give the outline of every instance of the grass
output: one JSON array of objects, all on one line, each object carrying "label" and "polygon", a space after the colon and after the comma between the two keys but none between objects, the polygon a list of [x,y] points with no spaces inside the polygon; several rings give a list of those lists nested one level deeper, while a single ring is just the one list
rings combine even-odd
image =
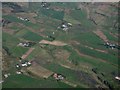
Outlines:
[{"label": "grass", "polygon": [[47,9],[49,10],[45,9],[41,9],[41,13],[47,16],[47,17],[51,17],[55,19],[62,20],[63,20],[64,16],[64,12],[62,11],[56,11],[52,9]]},{"label": "grass", "polygon": [[[40,5],[40,3],[33,3],[33,7],[32,5],[31,7],[34,12],[38,12],[38,16],[40,17],[35,19],[39,19],[38,21],[40,20],[40,27],[39,24],[34,24],[30,22],[26,22],[19,19],[14,15],[5,15],[2,17],[12,22],[21,23],[27,26],[36,30],[35,33],[25,29],[20,29],[17,26],[11,27],[13,30],[17,30],[15,36],[10,35],[7,33],[3,32],[3,47],[7,49],[11,54],[12,56],[19,57],[25,53],[28,49],[29,48],[20,47],[16,45],[21,41],[18,39],[23,39],[37,42],[41,40],[43,38],[36,33],[38,33],[40,32],[39,29],[43,28],[43,30],[42,34],[49,35],[51,35],[53,31],[55,31],[58,25],[61,24],[61,20],[64,20],[69,22],[73,24],[73,27],[68,31],[70,32],[66,33],[62,31],[56,31],[55,34],[56,40],[66,41],[65,42],[65,43],[69,43],[69,41],[76,41],[80,43],[80,45],[59,47],[48,47],[49,49],[44,48],[40,48],[39,44],[34,45],[35,49],[27,58],[27,60],[31,60],[35,59],[39,65],[40,64],[44,67],[55,72],[60,73],[68,77],[66,78],[72,82],[74,82],[80,84],[80,85],[84,83],[78,79],[74,70],[68,69],[58,64],[51,55],[52,55],[52,53],[48,51],[55,49],[54,48],[64,49],[71,53],[70,54],[69,60],[76,64],[76,63],[81,65],[81,67],[77,69],[80,70],[87,71],[90,76],[92,72],[91,69],[93,68],[97,68],[98,76],[99,76],[101,72],[105,74],[104,79],[105,79],[112,83],[116,84],[115,80],[114,79],[114,75],[110,74],[113,72],[117,73],[118,71],[118,67],[111,64],[119,65],[118,64],[118,60],[117,56],[118,55],[114,56],[114,52],[109,53],[107,54],[100,52],[84,47],[84,45],[95,48],[104,50],[106,48],[105,47],[101,45],[99,45],[104,43],[99,37],[92,32],[92,30],[95,30],[94,24],[89,20],[87,18],[87,12],[84,10],[75,10],[76,6],[77,7],[76,3],[51,3],[50,7],[55,6],[64,9],[64,8],[69,9],[70,9],[70,14],[64,14],[64,11],[56,11],[52,9],[46,10],[48,9],[43,9]],[[57,88],[61,87],[65,88],[69,88],[70,86],[60,82],[57,82],[51,78],[49,78],[45,80],[41,78],[32,78],[28,76],[24,75],[17,75],[13,74],[8,78],[7,78],[3,84],[4,89],[5,88],[11,88],[9,87],[16,88],[20,88],[18,87],[27,88],[38,88],[43,87]],[[106,19],[105,25],[103,25],[104,29],[105,29],[104,33],[108,38],[111,41],[117,41],[117,38],[114,37],[109,34],[109,32],[117,33],[117,31],[115,30],[109,30],[113,24],[114,19],[117,19],[114,17],[110,17],[112,18]],[[87,55],[94,57],[95,58],[84,57],[86,56],[80,56],[74,49],[74,48]],[[103,59],[107,62],[103,62],[97,58]],[[80,22],[82,26],[77,26]],[[83,67],[88,67],[88,70],[84,70],[87,69]],[[14,60],[18,61],[16,59],[16,58]]]},{"label": "grass", "polygon": [[[92,59],[87,57],[79,56],[75,50],[70,46],[64,46],[63,49],[68,50],[70,53],[71,51],[71,54],[69,58],[69,60],[73,60],[73,59],[80,63],[85,63],[93,67],[94,68],[99,68],[97,69],[101,71],[102,72],[106,72],[104,73],[109,74],[113,71],[117,72],[118,71],[116,66],[114,66],[108,63],[102,62],[98,60],[97,61],[97,57],[96,59]],[[78,48],[78,50],[79,50],[79,49]]]},{"label": "grass", "polygon": [[17,45],[19,41],[20,40],[14,37],[15,36],[10,35],[7,33],[3,32],[2,35],[3,35],[2,40],[3,44],[3,48],[6,48],[10,54],[11,52],[12,54],[12,49],[17,46]]},{"label": "grass", "polygon": [[[73,34],[71,36],[73,37],[72,40],[75,40],[79,42],[84,45],[95,48],[104,49],[106,49],[102,46],[100,45],[104,43],[104,42],[97,36],[91,31],[85,31],[81,32],[77,30],[74,31],[76,32],[70,32]],[[77,31],[78,31],[78,32],[77,33]]]},{"label": "grass", "polygon": [[106,36],[107,36],[108,40],[116,42],[118,42],[118,38],[113,37],[115,36],[109,35],[111,34],[107,31],[103,31]]},{"label": "grass", "polygon": [[[81,64],[84,64],[90,66],[91,70],[93,68],[97,68],[97,72],[100,72],[105,73],[105,78],[106,76],[109,78],[114,78],[113,77],[113,75],[112,77],[111,72],[116,72],[117,74],[118,69],[117,68],[119,67],[114,66],[109,63],[99,61],[97,58],[95,59],[90,58],[81,56],[79,56],[77,52],[70,46],[65,46],[60,48],[66,50],[69,52],[71,52],[69,59],[70,60],[74,60]],[[71,80],[75,80],[76,82],[74,75],[70,74],[73,72],[71,70],[70,73],[68,68],[68,72],[64,67],[62,67],[53,63],[49,63],[49,64],[46,65],[48,66],[43,65],[43,67],[45,67],[55,72],[59,72],[63,74],[68,76],[69,79]],[[69,74],[73,77],[71,77],[70,78],[68,74]],[[110,74],[109,75],[109,77],[106,75]],[[89,71],[90,73],[90,68]]]},{"label": "grass", "polygon": [[107,53],[103,53],[98,51],[92,50],[88,48],[86,48],[82,46],[76,46],[79,51],[87,55],[92,56],[96,58],[99,58],[111,63],[111,64],[118,65],[118,57],[110,54],[109,53],[105,54]]},{"label": "grass", "polygon": [[76,20],[69,15],[65,14],[64,16],[64,20],[73,24],[80,24],[80,21]]},{"label": "grass", "polygon": [[18,32],[17,32],[15,36],[21,38],[32,41],[39,41],[43,38],[41,36],[35,33],[28,30],[23,30],[25,29],[21,30]]},{"label": "grass", "polygon": [[93,29],[94,27],[93,23],[89,20],[87,18],[87,13],[83,10],[73,10],[70,14],[70,16],[76,20],[77,20],[82,24],[80,25],[84,25],[82,26],[88,29]]},{"label": "grass", "polygon": [[12,55],[16,57],[20,57],[28,51],[28,48],[20,47],[17,46],[15,47],[11,50]]},{"label": "grass", "polygon": [[31,54],[30,52],[30,55],[26,58],[29,60],[33,59],[34,58],[39,54],[40,54],[41,50],[40,46],[38,45],[33,46],[35,47],[35,48]]},{"label": "grass", "polygon": [[23,37],[24,39],[34,41],[38,41],[42,40],[42,37],[39,35],[35,33],[29,31],[29,32],[26,33]]},{"label": "grass", "polygon": [[[53,52],[49,53],[51,52],[47,52],[48,50],[40,48],[40,46],[36,46],[36,49],[29,55],[27,59],[32,60],[30,59],[35,59],[37,63],[46,68],[54,72],[60,73],[68,77],[66,78],[72,82],[76,81],[79,82],[77,78],[76,79],[76,75],[75,71],[65,68],[61,66],[56,62],[55,63],[54,59],[51,54]],[[49,60],[53,62],[51,63],[49,62],[48,64],[47,61]],[[53,48],[53,49],[56,47],[49,47],[50,49]]]},{"label": "grass", "polygon": [[65,9],[63,8],[69,9],[73,9],[77,7],[77,4],[72,2],[66,2],[68,3],[60,2],[55,3],[57,2],[54,3],[53,1],[51,4],[50,2],[51,6],[49,7],[57,7],[61,8]]},{"label": "grass", "polygon": [[[72,52],[70,58],[69,56],[70,60],[74,60],[73,59],[77,61],[81,64],[84,65],[84,63],[86,63],[85,66],[87,63],[87,66],[91,66],[91,68],[97,68],[97,75],[100,75],[100,73],[104,73],[105,76],[103,77],[104,79],[102,80],[106,80],[112,84],[110,85],[114,85],[114,86],[118,85],[117,82],[114,81],[114,75],[112,75],[112,72],[118,73],[118,67],[112,65],[108,63],[102,62],[96,59],[93,59],[85,57],[80,56],[73,50],[71,49],[73,48],[67,47],[64,48],[68,50],[71,52]],[[116,84],[116,85],[113,84],[117,83]],[[90,70],[89,71],[90,73]]]},{"label": "grass", "polygon": [[73,26],[75,27],[70,28],[68,32],[67,33],[63,31],[58,30],[55,34],[56,35],[56,39],[59,40],[67,42],[72,41],[76,41],[84,45],[95,48],[102,49],[104,50],[106,48],[100,44],[103,44],[105,42],[101,39],[91,31],[89,30],[87,30],[82,27],[79,27],[75,26],[77,27]]},{"label": "grass", "polygon": [[3,47],[7,49],[9,53],[13,56],[18,57],[22,56],[28,49],[29,48],[19,47],[17,46],[20,41],[18,41],[20,40],[15,37],[4,32],[3,33]]},{"label": "grass", "polygon": [[20,38],[22,38],[28,31],[29,33],[29,31],[25,29],[22,29],[16,33],[15,36],[15,37]]},{"label": "grass", "polygon": [[72,87],[68,85],[61,82],[58,82],[52,79],[47,79],[47,80],[40,78],[39,79],[30,77],[25,75],[11,75],[11,76],[7,78],[5,82],[3,84],[3,88],[46,88],[44,87],[49,88],[54,88],[52,87],[57,88],[62,88],[60,87],[65,88],[70,88]]},{"label": "grass", "polygon": [[[54,72],[59,73],[67,77],[65,78],[69,81],[73,83],[78,83],[76,84],[82,86],[82,82],[81,84],[80,81],[79,81],[77,76],[76,71],[69,69],[63,67],[56,63],[51,63],[45,66],[44,64],[44,67],[49,69],[50,70]],[[83,83],[84,83],[84,82],[83,81]],[[86,84],[86,86],[87,86],[87,85]]]},{"label": "grass", "polygon": [[38,57],[38,61],[39,59],[42,60],[46,60],[44,61],[48,60],[52,60],[53,59],[51,55],[49,55],[47,51],[40,47],[40,44],[39,43],[35,45],[34,48],[35,48],[33,52],[26,58],[29,60],[33,59],[37,57]]},{"label": "grass", "polygon": [[11,26],[11,28],[10,26],[11,30],[18,31],[24,28],[17,26]]},{"label": "grass", "polygon": [[21,23],[34,29],[38,29],[39,27],[39,25],[31,23],[31,22],[21,20],[16,17],[17,16],[11,15],[4,15],[3,18],[12,22],[14,22]]}]

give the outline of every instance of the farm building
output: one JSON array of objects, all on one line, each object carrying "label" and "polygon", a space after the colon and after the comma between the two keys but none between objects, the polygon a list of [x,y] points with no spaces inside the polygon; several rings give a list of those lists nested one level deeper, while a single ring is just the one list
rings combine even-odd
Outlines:
[{"label": "farm building", "polygon": [[25,21],[30,21],[30,20],[26,18],[18,17],[18,19]]},{"label": "farm building", "polygon": [[59,27],[58,25],[58,30],[60,27],[63,31],[67,31],[71,26],[72,28],[72,24],[71,23],[63,22]]},{"label": "farm building", "polygon": [[120,80],[120,77],[116,76],[115,79]]},{"label": "farm building", "polygon": [[41,5],[41,7],[48,9],[49,9],[50,4],[46,2],[42,2]]},{"label": "farm building", "polygon": [[108,49],[109,48],[113,49],[117,47],[116,44],[114,44],[107,42],[108,43],[104,43],[104,47],[105,45]]},{"label": "farm building", "polygon": [[62,80],[66,77],[60,74],[54,73],[53,76],[56,80]]},{"label": "farm building", "polygon": [[3,27],[8,24],[11,23],[9,20],[2,19],[2,21],[1,22]]}]

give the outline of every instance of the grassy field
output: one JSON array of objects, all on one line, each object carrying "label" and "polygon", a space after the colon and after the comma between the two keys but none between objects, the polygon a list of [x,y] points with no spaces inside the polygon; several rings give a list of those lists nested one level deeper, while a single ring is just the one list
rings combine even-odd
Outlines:
[{"label": "grassy field", "polygon": [[49,3],[52,5],[49,7],[57,7],[61,8],[72,9],[77,7],[77,4],[72,2],[65,3],[63,2],[59,2],[55,3]]},{"label": "grassy field", "polygon": [[110,36],[110,31],[109,33],[106,31],[104,31],[104,34],[107,36],[108,40],[115,42],[118,42],[118,38],[111,35]]},{"label": "grassy field", "polygon": [[[77,85],[77,88],[85,87],[84,88],[90,87],[90,88],[98,86],[104,87],[104,80],[108,81],[113,87],[119,87],[118,83],[115,78],[118,74],[118,53],[117,49],[110,49],[106,48],[103,44],[105,43],[100,37],[96,35],[93,31],[101,29],[110,42],[117,43],[118,39],[117,37],[118,31],[113,27],[114,23],[117,18],[113,14],[116,10],[111,4],[110,8],[113,12],[112,12],[106,8],[104,8],[103,13],[112,15],[108,17],[107,16],[101,15],[99,16],[105,18],[100,22],[104,22],[101,24],[95,25],[92,21],[88,19],[88,13],[86,9],[87,5],[91,15],[97,16],[95,12],[99,8],[103,9],[102,6],[92,4],[78,3],[60,3],[62,2],[56,3],[49,3],[48,9],[41,7],[41,3],[33,2],[35,3],[29,3],[29,8],[26,8],[27,12],[23,13],[33,13],[38,15],[30,18],[35,20],[36,24],[29,21],[24,21],[17,18],[19,13],[16,14],[12,12],[7,14],[3,14],[3,19],[13,22],[13,24],[9,24],[4,27],[8,29],[5,32],[3,29],[3,38],[2,38],[4,50],[11,56],[11,64],[9,69],[10,70],[6,71],[12,74],[7,78],[3,84],[3,88],[20,88],[18,87],[25,88],[72,88],[72,87],[62,82],[56,80],[51,77],[44,79],[40,77],[25,75],[24,74],[18,75],[15,73],[17,70],[15,66],[16,64],[20,63],[18,59],[24,54],[28,51],[29,47],[23,47],[17,46],[20,42],[27,41],[31,41],[37,43],[30,48],[34,48],[33,52],[31,52],[25,60],[30,61],[34,61],[39,65],[53,72],[59,73],[66,76],[66,80]],[[56,41],[59,41],[67,44],[66,46],[44,45],[38,42],[44,39],[45,40],[50,40],[50,36],[55,38]],[[63,22],[69,22],[73,25],[68,28],[68,32],[61,29],[58,29],[58,25],[60,27]],[[13,35],[9,34],[8,30],[10,29],[14,30]],[[99,21],[100,18],[95,17],[96,21]],[[100,77],[103,81],[98,80],[97,77]],[[95,69],[96,73],[91,70]],[[13,26],[14,23],[17,25]],[[26,67],[23,68],[26,70]],[[113,33],[111,36],[111,32]]]},{"label": "grassy field", "polygon": [[33,60],[34,58],[38,58],[38,60],[42,60],[47,61],[48,60],[52,61],[53,59],[53,58],[49,53],[49,52],[44,49],[46,48],[41,48],[40,44],[39,43],[34,46],[35,50],[26,58],[29,60]]},{"label": "grassy field", "polygon": [[87,19],[87,15],[85,11],[83,10],[73,10],[70,14],[71,17],[80,22],[82,26],[88,29],[93,29],[94,28],[94,24],[89,20]]},{"label": "grassy field", "polygon": [[77,46],[77,49],[81,52],[87,55],[91,56],[105,60],[108,62],[113,63],[111,64],[117,65],[118,63],[118,59],[117,56],[118,58],[117,54],[115,55],[108,54],[100,52],[93,50],[91,50],[91,49],[79,46]]},{"label": "grassy field", "polygon": [[80,24],[80,21],[76,20],[69,15],[65,14],[64,16],[64,20],[70,22],[74,24]]},{"label": "grassy field", "polygon": [[[97,72],[100,73],[97,75],[101,75],[99,74],[104,73],[105,76],[103,78],[107,77],[108,79],[108,80],[114,77],[112,75],[111,73],[113,72],[117,73],[118,69],[117,71],[117,67],[105,62],[102,62],[98,60],[96,59],[98,58],[94,59],[86,57],[80,56],[75,52],[77,51],[73,51],[75,50],[70,47],[66,46],[63,48],[64,49],[69,51],[67,52],[71,52],[69,59],[70,61],[74,60],[73,64],[74,62],[77,63],[75,62],[80,63],[78,64],[85,66],[83,65],[87,65],[89,68],[88,72],[90,72],[90,69],[95,68],[97,68]],[[55,65],[58,63],[54,62],[54,64],[52,63],[43,63],[45,64],[39,63],[42,65],[44,66],[42,67],[45,67],[55,72],[59,72],[67,76],[69,80],[74,81],[74,80],[77,81],[76,79],[76,75],[75,77],[73,76],[77,74],[73,74],[72,72],[74,72],[74,71],[67,69],[59,65]],[[40,63],[41,62],[46,60],[43,58],[41,59],[40,57],[37,61],[39,62],[40,59]],[[107,76],[109,73],[109,77]],[[47,66],[44,65],[47,64]],[[114,84],[113,81],[112,84]],[[60,48],[62,49],[62,47]],[[55,70],[54,68],[55,66]],[[70,78],[69,76],[70,74]]]},{"label": "grassy field", "polygon": [[12,56],[20,57],[28,51],[28,48],[20,47],[17,46],[15,47],[11,50],[11,53],[14,55]]},{"label": "grassy field", "polygon": [[25,39],[33,41],[39,41],[43,38],[41,36],[36,34],[36,33],[31,32],[27,32],[23,37]]},{"label": "grassy field", "polygon": [[[80,76],[76,73],[79,73],[79,71],[76,70],[76,71],[63,67],[56,63],[52,63],[54,62],[47,64],[47,66],[43,65],[45,68],[49,68],[48,69],[53,71],[57,73],[61,73],[63,75],[67,76],[66,79],[67,80],[70,82],[74,83],[75,84],[79,86],[77,87],[90,87],[93,83],[91,81],[87,83],[87,81],[88,79],[85,80],[84,76]],[[80,72],[80,73],[84,75],[85,73],[86,77],[87,75],[89,79],[93,79],[94,78],[90,75],[84,72]],[[81,82],[82,82],[82,83],[81,84]],[[89,83],[89,84],[88,85],[88,83]],[[84,86],[84,84],[85,84],[85,85]]]},{"label": "grassy field", "polygon": [[62,20],[63,20],[64,16],[64,12],[60,11],[56,11],[51,9],[47,10],[46,9],[42,9],[41,12],[45,15],[49,17],[51,17],[55,19]]},{"label": "grassy field", "polygon": [[24,28],[17,26],[11,26],[11,28],[10,26],[11,30],[18,31]]},{"label": "grassy field", "polygon": [[18,44],[19,40],[19,39],[16,38],[11,35],[8,34],[4,32],[1,34],[3,34],[3,38],[2,39],[3,43],[3,47],[5,47],[9,49],[9,52],[11,52],[12,48],[13,48]]},{"label": "grassy field", "polygon": [[[108,63],[99,61],[99,60],[91,58],[80,56],[71,48],[69,47],[64,47],[64,49],[69,50],[71,53],[72,51],[70,58],[69,56],[69,60],[74,60],[73,64],[74,62],[77,63],[75,62],[82,64],[83,66],[87,64],[87,67],[89,67],[89,69],[92,68],[97,68],[97,75],[100,76],[101,76],[101,73],[104,73],[104,76],[102,76],[103,81],[104,80],[108,80],[110,84],[114,86],[115,87],[119,87],[115,79],[114,80],[114,75],[111,73],[113,73],[117,74],[118,72],[118,67],[116,66],[114,66]],[[112,62],[113,63],[116,61]],[[90,70],[89,71],[90,73]]]},{"label": "grassy field", "polygon": [[14,35],[17,37],[22,38],[26,40],[35,41],[36,41],[36,42],[41,40],[43,38],[41,36],[35,33],[25,29],[21,30]]},{"label": "grassy field", "polygon": [[[75,50],[71,48],[73,47],[67,47],[69,46],[66,47],[65,45],[64,49],[69,50],[67,51],[71,52],[71,56],[70,57],[69,56],[70,60],[74,60],[73,59],[77,61],[78,62],[83,62],[87,63],[91,65],[95,68],[96,66],[99,70],[104,71],[105,71],[105,73],[109,72],[108,73],[112,72],[112,70],[117,72],[117,68],[116,70],[117,67],[113,66],[108,63],[102,62],[96,59],[93,59],[81,56],[78,55],[77,52],[73,51]],[[98,67],[98,65],[99,65],[99,66]],[[103,66],[104,66],[104,67],[103,68]],[[106,69],[103,69],[104,68]],[[110,68],[111,68],[111,69],[110,70]]]},{"label": "grassy field", "polygon": [[4,15],[3,18],[12,22],[21,23],[25,25],[34,29],[38,29],[39,27],[39,25],[38,24],[34,24],[30,22],[21,20],[19,19],[14,15]]},{"label": "grassy field", "polygon": [[58,82],[53,79],[47,79],[47,80],[40,78],[39,79],[30,77],[25,75],[12,75],[4,82],[3,87],[4,88],[41,88],[39,87],[43,88],[47,86],[47,88],[54,88],[52,87],[57,88],[62,88],[60,87],[65,88],[70,88],[72,87],[68,85],[61,82]]},{"label": "grassy field", "polygon": [[13,36],[3,32],[3,47],[9,50],[7,51],[12,55],[16,57],[20,57],[29,49],[27,48],[17,46],[20,41],[19,42],[19,38],[18,40],[17,38]]}]

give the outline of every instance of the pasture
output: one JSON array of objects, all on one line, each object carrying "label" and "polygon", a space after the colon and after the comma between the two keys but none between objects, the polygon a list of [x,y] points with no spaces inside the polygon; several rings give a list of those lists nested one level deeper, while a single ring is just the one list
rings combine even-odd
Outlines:
[{"label": "pasture", "polygon": [[[3,48],[9,56],[6,57],[5,63],[9,60],[11,61],[10,68],[4,72],[8,72],[12,74],[7,78],[3,84],[3,88],[20,88],[18,87],[27,88],[72,88],[71,84],[77,86],[76,88],[84,87],[85,88],[95,88],[99,86],[103,88],[109,87],[103,82],[108,81],[112,87],[119,87],[118,82],[114,79],[118,74],[118,49],[113,49],[107,48],[104,44],[106,40],[110,41],[112,43],[116,44],[118,40],[117,36],[118,32],[115,26],[117,22],[116,21],[117,17],[116,16],[116,8],[110,8],[115,6],[107,4],[107,5],[96,3],[93,4],[89,3],[74,3],[70,2],[70,3],[61,2],[57,3],[49,2],[47,7],[43,5],[46,3],[40,3],[32,2],[34,3],[29,3],[29,7],[24,6],[25,10],[23,14],[21,13],[17,13],[11,12],[3,14],[3,18],[11,22],[6,24],[3,30],[3,39],[2,37],[3,44]],[[14,66],[20,62],[19,58],[23,56],[22,61],[26,60],[27,61],[31,61],[36,62],[31,64],[31,66],[21,68],[26,72],[20,75],[16,74],[17,68]],[[51,76],[54,72],[60,74],[64,75],[66,78],[62,81],[57,81]],[[26,42],[28,41],[36,43],[34,46],[28,47],[23,47],[17,45],[21,42]],[[25,18],[25,17],[29,18],[35,22],[29,21],[21,20],[18,16]],[[63,25],[69,23],[73,24],[71,26],[67,26],[68,29],[65,31],[62,27],[66,25]],[[34,13],[35,16],[26,16],[30,13]],[[55,38],[52,42],[51,37]],[[115,12],[110,12],[109,8],[113,11]],[[87,19],[89,15],[90,19]],[[98,24],[93,23],[97,22]]]}]

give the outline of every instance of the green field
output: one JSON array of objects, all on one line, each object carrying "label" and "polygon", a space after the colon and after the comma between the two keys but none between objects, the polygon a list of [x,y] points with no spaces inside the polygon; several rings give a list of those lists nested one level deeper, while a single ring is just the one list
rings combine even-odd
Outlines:
[{"label": "green field", "polygon": [[106,31],[104,31],[104,33],[110,41],[117,42],[118,40],[118,38],[111,35],[109,35],[111,34]]},{"label": "green field", "polygon": [[77,46],[77,49],[81,52],[87,55],[91,56],[105,60],[108,62],[113,63],[111,64],[117,65],[118,63],[118,59],[117,56],[118,58],[117,54],[115,55],[108,54],[97,51],[89,49],[90,48],[86,48],[79,46]]},{"label": "green field", "polygon": [[[113,88],[119,88],[119,81],[114,78],[119,75],[118,71],[119,66],[118,57],[118,48],[107,48],[104,44],[106,42],[92,31],[101,30],[109,41],[111,43],[117,45],[118,41],[117,34],[118,36],[118,31],[116,27],[114,27],[117,23],[117,11],[116,4],[110,3],[105,5],[101,3],[101,4],[97,3],[91,4],[93,3],[84,3],[76,2],[78,3],[68,2],[70,3],[62,2],[49,2],[46,4],[44,3],[32,2],[30,3],[25,3],[25,5],[20,2],[20,6],[18,3],[15,4],[25,9],[24,13],[29,13],[34,14],[30,16],[30,20],[34,19],[36,23],[32,23],[31,21],[25,21],[18,18],[20,12],[17,13],[13,12],[8,12],[7,10],[9,6],[3,6],[3,10],[4,12],[3,16],[4,20],[10,21],[10,23],[4,22],[5,24],[2,35],[2,43],[6,56],[4,54],[3,61],[7,64],[3,65],[6,67],[9,59],[9,68],[5,68],[2,73],[10,73],[11,75],[7,78],[4,79],[3,88],[73,88],[73,85],[70,86],[70,82],[78,86],[75,88],[98,88],[99,85],[102,89],[106,88],[110,89],[110,85]],[[15,74],[18,70],[15,66],[16,64],[20,64],[25,61],[33,61],[32,65],[33,64],[37,64],[55,73],[63,74],[66,78],[64,79],[69,82],[67,85],[64,80],[59,81],[55,80],[52,76],[46,79],[40,77],[34,76],[34,73],[27,72],[27,67],[20,67],[25,71],[22,75]],[[27,42],[27,41],[36,43],[35,45],[30,47],[23,47],[17,45],[21,42]],[[27,52],[31,47],[35,49],[26,57],[27,58],[20,63],[20,57]],[[44,44],[38,43],[42,40],[47,40],[51,43]],[[69,29],[65,31],[63,28],[64,23]],[[67,44],[64,46],[58,45],[58,43],[63,44]],[[17,9],[19,8],[14,8],[14,4],[10,4],[13,5],[12,9]],[[53,43],[51,42],[52,36],[54,38]],[[41,4],[49,5],[44,7]],[[73,25],[66,25],[70,22]],[[55,46],[54,41],[58,41]],[[107,81],[109,85],[105,84],[105,81]],[[88,19],[88,14],[89,12],[90,19]],[[93,23],[98,21],[98,24]],[[101,13],[97,13],[97,11]],[[12,24],[16,23],[16,25]]]},{"label": "green field", "polygon": [[38,24],[34,24],[30,22],[26,21],[23,21],[19,19],[14,15],[4,15],[3,18],[12,22],[21,23],[24,25],[25,25],[34,29],[38,29],[39,27],[39,25]]},{"label": "green field", "polygon": [[46,87],[46,84],[48,88],[54,88],[52,87],[57,88],[62,88],[60,87],[65,88],[70,88],[72,87],[68,85],[61,82],[58,82],[52,79],[47,79],[47,80],[40,78],[39,79],[30,77],[25,75],[12,75],[4,82],[3,87],[4,88],[37,88],[41,87],[42,88]]},{"label": "green field", "polygon": [[22,37],[25,39],[33,41],[39,41],[43,38],[42,37],[32,32],[28,32]]},{"label": "green field", "polygon": [[80,22],[82,26],[88,29],[94,29],[94,27],[93,23],[89,20],[87,19],[87,15],[85,11],[83,10],[73,10],[70,14],[71,17]]},{"label": "green field", "polygon": [[64,16],[64,12],[60,11],[56,11],[51,9],[48,10],[45,9],[41,10],[41,12],[42,13],[47,16],[53,18],[60,20],[63,20]]},{"label": "green field", "polygon": [[35,41],[39,41],[43,38],[41,36],[35,33],[28,30],[23,30],[25,29],[21,30],[18,32],[17,32],[15,36],[21,38],[25,39],[26,40]]},{"label": "green field", "polygon": [[[118,68],[117,70],[118,67],[108,64],[110,63],[103,62],[99,60],[91,58],[80,56],[76,53],[78,52],[73,51],[75,50],[70,47],[64,47],[64,49],[69,50],[67,51],[72,52],[70,58],[69,56],[69,60],[73,60],[78,63],[83,63],[84,66],[84,63],[88,64],[88,67],[90,64],[91,67],[89,68],[97,68],[98,70],[98,72],[104,72],[106,75],[111,73],[112,72],[116,72],[117,74]],[[90,53],[89,52],[89,54],[90,54]]]}]

